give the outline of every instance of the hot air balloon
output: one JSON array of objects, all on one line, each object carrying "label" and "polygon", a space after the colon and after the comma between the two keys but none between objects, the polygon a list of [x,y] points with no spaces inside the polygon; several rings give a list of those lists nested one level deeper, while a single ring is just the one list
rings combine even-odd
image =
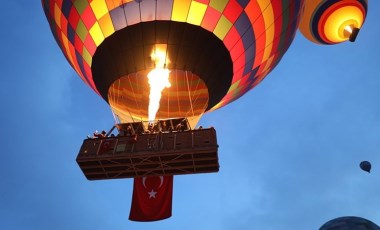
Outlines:
[{"label": "hot air balloon", "polygon": [[363,161],[360,163],[360,167],[362,170],[367,172],[370,173],[371,167],[371,163],[367,161]]},{"label": "hot air balloon", "polygon": [[348,40],[352,42],[355,41],[357,35],[365,20],[368,6],[367,0],[307,0],[305,3],[305,8],[299,28],[303,35],[312,42],[320,44],[337,44]]},{"label": "hot air balloon", "polygon": [[[88,159],[79,164],[86,175],[95,173],[97,167],[102,176],[91,178],[98,179],[126,177],[131,177],[147,173],[172,174],[218,171],[216,132],[213,128],[196,132],[191,131],[189,138],[186,132],[172,136],[143,136],[141,132],[149,129],[149,123],[177,125],[180,121],[186,123],[187,130],[193,130],[202,115],[222,107],[234,101],[261,82],[277,65],[292,42],[299,24],[303,34],[312,41],[324,44],[333,44],[347,40],[354,33],[347,30],[354,30],[361,27],[366,16],[367,0],[340,0],[328,1],[296,0],[292,1],[276,0],[261,1],[213,0],[42,0],[42,4],[52,32],[65,57],[84,82],[108,103],[114,115],[118,132],[123,132],[126,127],[133,127],[135,144],[132,140],[123,140],[120,144],[118,138],[107,140],[85,140],[79,155],[79,159]],[[167,149],[172,152],[191,147],[193,150],[197,146],[211,148],[207,153],[211,155],[212,162],[206,161],[211,157],[194,157],[189,149],[186,163],[176,170],[169,163],[181,155],[173,155],[163,163],[162,159],[150,158],[148,160],[169,168],[161,168],[160,172],[128,165],[133,170],[126,174],[106,172],[116,161],[115,170],[121,165],[136,161],[146,162],[146,159],[133,159],[129,157],[113,161],[116,152],[120,154],[142,151],[150,156],[147,151]],[[213,165],[210,169],[202,170],[196,166],[189,170],[186,166],[195,165],[193,159],[202,159],[199,164],[206,167],[207,162]],[[195,139],[190,137],[201,136],[199,140],[206,140],[195,144]],[[99,155],[110,157],[104,161],[98,160]],[[149,148],[152,142],[160,143],[154,148]],[[88,162],[92,153],[95,157],[93,162]],[[145,146],[139,146],[142,139]],[[98,154],[101,149],[104,154]],[[106,161],[108,167],[103,167]]]},{"label": "hot air balloon", "polygon": [[345,217],[341,217],[334,219],[331,220],[322,225],[319,230],[354,230],[358,229],[365,230],[380,230],[380,227],[368,220],[360,217],[352,216],[347,216]]},{"label": "hot air balloon", "polygon": [[[149,121],[176,123],[183,119],[191,133],[183,132],[175,136],[165,135],[164,140],[156,137],[139,135],[137,142],[132,146],[128,146],[129,140],[110,139],[104,140],[85,140],[79,155],[81,159],[85,159],[80,165],[89,179],[99,179],[129,177],[150,174],[174,174],[191,173],[218,170],[216,133],[214,129],[193,130],[203,113],[213,111],[234,101],[261,82],[279,62],[291,43],[297,30],[304,2],[303,0],[289,1],[181,0],[144,0],[140,1],[120,0],[42,0],[42,4],[52,32],[65,57],[84,82],[108,103],[116,118],[118,131],[129,125],[135,130],[147,130]],[[166,159],[149,158],[149,162],[155,162],[167,168],[152,172],[151,168],[146,170],[127,164],[134,161],[147,162],[145,158],[136,159],[128,157],[114,161],[116,153],[144,152],[143,156],[148,157],[148,145],[156,141],[160,143],[159,148],[174,152],[185,148],[190,155],[197,146],[212,150],[199,150],[206,155],[192,156],[172,155]],[[167,73],[169,81],[164,79],[157,82],[164,82],[155,116],[149,116],[151,91],[147,76],[154,70]],[[108,156],[102,161],[97,158],[90,162],[90,154]],[[132,170],[126,173],[116,170],[121,165]],[[194,167],[194,158],[200,160]],[[103,172],[112,168],[115,163],[114,171]],[[189,163],[194,168],[188,170]],[[101,175],[95,175],[97,169]]]}]

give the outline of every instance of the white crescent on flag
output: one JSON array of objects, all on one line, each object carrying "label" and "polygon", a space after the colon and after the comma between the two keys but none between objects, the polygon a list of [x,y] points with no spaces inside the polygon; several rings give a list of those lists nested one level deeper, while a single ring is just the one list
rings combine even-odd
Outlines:
[{"label": "white crescent on flag", "polygon": [[[163,184],[164,178],[162,177],[164,176],[159,176],[160,180],[160,185],[157,187],[160,188]],[[145,189],[146,187],[147,189],[145,182],[146,184],[146,181],[147,177],[143,177],[142,179],[142,183]]]}]

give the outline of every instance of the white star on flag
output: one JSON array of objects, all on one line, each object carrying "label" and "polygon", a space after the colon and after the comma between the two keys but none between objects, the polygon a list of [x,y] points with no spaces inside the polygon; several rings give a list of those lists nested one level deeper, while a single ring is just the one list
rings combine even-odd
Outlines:
[{"label": "white star on flag", "polygon": [[151,197],[156,198],[156,196],[157,192],[155,192],[152,188],[152,191],[147,193],[149,194],[149,198],[153,198]]}]

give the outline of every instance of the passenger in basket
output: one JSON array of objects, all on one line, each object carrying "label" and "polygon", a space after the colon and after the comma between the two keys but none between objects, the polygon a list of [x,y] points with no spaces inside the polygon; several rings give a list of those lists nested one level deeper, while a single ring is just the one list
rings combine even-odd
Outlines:
[{"label": "passenger in basket", "polygon": [[161,131],[163,132],[167,132],[168,130],[167,126],[166,121],[163,121],[162,124]]},{"label": "passenger in basket", "polygon": [[154,124],[150,123],[148,125],[147,131],[146,129],[146,133],[153,133],[153,125]]},{"label": "passenger in basket", "polygon": [[95,131],[93,136],[98,138],[102,138],[106,137],[106,131],[104,130],[100,133],[99,133],[96,131]]},{"label": "passenger in basket", "polygon": [[131,125],[128,125],[126,131],[126,136],[132,136],[133,132],[132,127]]},{"label": "passenger in basket", "polygon": [[158,122],[156,122],[153,127],[153,132],[155,133],[159,132],[159,127]]},{"label": "passenger in basket", "polygon": [[176,131],[185,131],[186,130],[186,126],[184,125],[184,121],[181,121],[176,127]]}]

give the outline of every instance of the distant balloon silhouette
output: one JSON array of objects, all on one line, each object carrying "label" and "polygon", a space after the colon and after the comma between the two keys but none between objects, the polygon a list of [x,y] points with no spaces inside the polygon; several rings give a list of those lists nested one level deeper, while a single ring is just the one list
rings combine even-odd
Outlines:
[{"label": "distant balloon silhouette", "polygon": [[345,217],[341,217],[334,219],[331,220],[327,222],[322,226],[321,226],[319,230],[371,230],[380,230],[380,227],[368,220],[360,217],[351,216],[347,216]]},{"label": "distant balloon silhouette", "polygon": [[360,164],[360,168],[365,171],[369,173],[370,173],[371,167],[371,163],[367,161],[362,161]]}]

